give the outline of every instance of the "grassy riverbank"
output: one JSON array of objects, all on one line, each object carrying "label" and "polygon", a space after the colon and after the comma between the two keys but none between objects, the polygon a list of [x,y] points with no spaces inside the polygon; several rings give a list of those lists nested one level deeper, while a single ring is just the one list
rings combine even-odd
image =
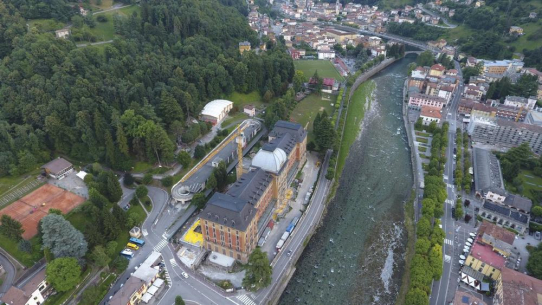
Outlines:
[{"label": "grassy riverbank", "polygon": [[407,232],[407,245],[405,253],[405,264],[404,269],[405,271],[403,275],[402,280],[401,286],[395,305],[401,305],[405,304],[406,295],[410,287],[410,271],[409,273],[411,263],[415,253],[415,246],[416,236],[414,216],[414,202],[416,194],[416,190],[412,189],[409,201],[405,204],[405,228]]},{"label": "grassy riverbank", "polygon": [[372,93],[375,88],[375,83],[371,79],[359,86],[353,94],[348,106],[348,110],[339,152],[337,160],[337,166],[336,177],[340,177],[346,161],[351,145],[353,144],[361,130],[361,123],[364,117],[366,111],[370,106],[370,101]]}]

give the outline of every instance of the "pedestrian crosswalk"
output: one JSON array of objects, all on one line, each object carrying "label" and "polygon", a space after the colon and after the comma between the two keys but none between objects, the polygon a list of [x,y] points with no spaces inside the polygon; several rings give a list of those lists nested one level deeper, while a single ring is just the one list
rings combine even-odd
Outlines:
[{"label": "pedestrian crosswalk", "polygon": [[447,199],[446,198],[445,203],[449,204],[453,206],[454,204],[453,200],[449,199]]},{"label": "pedestrian crosswalk", "polygon": [[161,240],[156,246],[154,246],[153,250],[157,252],[160,252],[167,244],[168,243],[166,239]]},{"label": "pedestrian crosswalk", "polygon": [[167,233],[168,232],[164,232],[162,236],[164,239],[168,239],[169,237]]},{"label": "pedestrian crosswalk", "polygon": [[166,267],[164,270],[164,273],[168,287],[171,287],[172,285],[172,283],[171,278],[167,269]]},{"label": "pedestrian crosswalk", "polygon": [[256,303],[247,295],[240,295],[236,297],[238,299],[246,305],[256,305]]},{"label": "pedestrian crosswalk", "polygon": [[445,241],[445,244],[452,245],[453,247],[453,241],[448,239],[443,240]]},{"label": "pedestrian crosswalk", "polygon": [[174,258],[172,258],[171,260],[170,258],[170,262],[172,266],[173,267],[177,267],[178,266]]}]

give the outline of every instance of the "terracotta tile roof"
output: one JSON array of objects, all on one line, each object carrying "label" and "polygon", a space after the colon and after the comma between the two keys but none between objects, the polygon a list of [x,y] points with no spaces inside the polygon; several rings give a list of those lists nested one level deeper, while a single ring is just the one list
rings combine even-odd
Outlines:
[{"label": "terracotta tile roof", "polygon": [[481,225],[478,231],[478,236],[482,236],[484,233],[489,235],[497,239],[512,245],[515,239],[515,234],[503,228],[493,224],[487,221],[484,221]]},{"label": "terracotta tile roof", "polygon": [[444,71],[445,69],[445,67],[440,64],[436,64],[432,66],[431,65],[431,70]]},{"label": "terracotta tile roof", "polygon": [[539,305],[542,298],[542,281],[511,269],[507,268],[503,268],[501,275],[503,291],[503,297],[502,304],[527,305]]},{"label": "terracotta tile roof", "polygon": [[436,107],[424,106],[422,106],[421,109],[421,116],[434,118],[441,119],[442,115],[441,117],[440,109]]}]

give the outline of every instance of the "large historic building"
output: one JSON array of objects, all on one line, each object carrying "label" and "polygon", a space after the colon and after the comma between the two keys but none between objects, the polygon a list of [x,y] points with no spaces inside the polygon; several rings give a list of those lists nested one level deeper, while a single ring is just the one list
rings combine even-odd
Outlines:
[{"label": "large historic building", "polygon": [[294,179],[298,171],[303,165],[306,159],[306,149],[307,133],[300,124],[283,121],[278,121],[269,135],[269,140],[254,157],[249,170],[240,177],[226,193],[214,193],[201,214],[202,233],[204,238],[203,247],[207,250],[217,252],[245,263],[257,244],[258,238],[275,208],[286,202],[286,191],[290,182]]}]

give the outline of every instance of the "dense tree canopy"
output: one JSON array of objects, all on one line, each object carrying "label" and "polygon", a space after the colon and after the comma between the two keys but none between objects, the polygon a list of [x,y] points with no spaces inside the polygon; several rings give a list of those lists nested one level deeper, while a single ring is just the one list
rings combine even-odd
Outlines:
[{"label": "dense tree canopy", "polygon": [[71,257],[67,257],[63,258],[59,258],[55,259],[47,264],[46,269],[46,275],[47,281],[49,281],[57,291],[62,292],[67,291],[74,287],[78,283],[81,269],[76,259]]},{"label": "dense tree canopy", "polygon": [[[257,90],[262,94],[269,92],[274,96],[282,96],[294,74],[293,64],[283,45],[273,45],[268,51],[258,54],[247,52],[241,56],[238,51],[238,42],[248,40],[254,45],[259,44],[258,37],[249,27],[244,17],[234,7],[225,7],[215,0],[206,1],[186,0],[178,1],[141,1],[141,13],[124,18],[115,18],[115,32],[122,36],[99,50],[94,47],[78,48],[69,40],[57,39],[50,33],[27,32],[21,15],[0,4],[0,19],[0,59],[0,122],[0,175],[18,175],[50,159],[52,151],[81,160],[105,162],[111,168],[126,170],[131,169],[134,160],[167,163],[174,161],[175,140],[184,127],[188,117],[194,117],[209,100],[227,95],[235,90],[245,93]],[[21,10],[35,6],[35,0],[19,0],[17,5]],[[54,0],[49,6],[64,1]],[[60,16],[50,16],[61,20]]]},{"label": "dense tree canopy", "polygon": [[42,238],[43,246],[49,249],[53,253],[55,258],[68,257],[72,257],[78,259],[82,258],[87,253],[87,243],[84,238],[82,233],[73,227],[70,222],[65,219],[62,216],[54,214],[50,214],[41,219],[41,230],[43,234]]}]

